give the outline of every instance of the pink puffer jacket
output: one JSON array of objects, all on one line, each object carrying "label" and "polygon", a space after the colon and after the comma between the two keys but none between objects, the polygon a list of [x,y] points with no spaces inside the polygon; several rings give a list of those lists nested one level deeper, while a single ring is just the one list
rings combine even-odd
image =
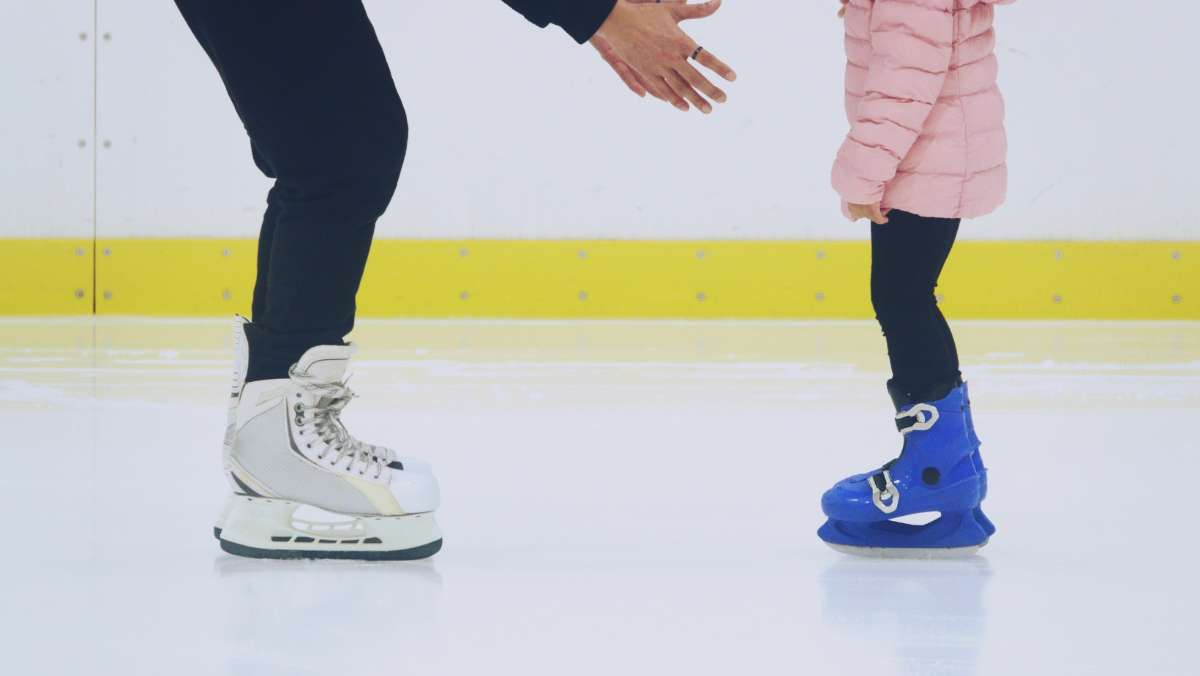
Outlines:
[{"label": "pink puffer jacket", "polygon": [[882,203],[883,208],[894,208],[929,217],[966,218],[984,215],[996,209],[1004,200],[1007,180],[1004,105],[998,86],[993,26],[994,4],[1009,4],[1015,0],[850,0],[845,19],[847,55],[846,106],[852,129],[840,150],[833,171],[833,186],[846,202],[860,204]]}]

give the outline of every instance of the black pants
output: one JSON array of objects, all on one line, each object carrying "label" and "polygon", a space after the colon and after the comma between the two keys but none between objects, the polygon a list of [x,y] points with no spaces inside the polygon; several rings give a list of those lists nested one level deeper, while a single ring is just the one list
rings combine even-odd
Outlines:
[{"label": "black pants", "polygon": [[940,399],[961,381],[956,345],[948,324],[937,304],[935,292],[939,277],[954,243],[960,223],[958,219],[927,218],[894,209],[888,214],[889,224],[872,226],[871,296],[875,312],[886,339],[893,375],[889,387],[897,404]]},{"label": "black pants", "polygon": [[289,0],[285,2],[250,2],[243,0],[175,0],[186,21],[216,67],[249,136],[253,157],[260,170],[276,181],[269,193],[260,238],[250,337],[251,355],[249,381],[284,377],[305,350],[319,344],[340,344],[353,327],[356,296],[377,222],[392,198],[405,156],[408,134],[406,115],[380,44],[360,0]]}]

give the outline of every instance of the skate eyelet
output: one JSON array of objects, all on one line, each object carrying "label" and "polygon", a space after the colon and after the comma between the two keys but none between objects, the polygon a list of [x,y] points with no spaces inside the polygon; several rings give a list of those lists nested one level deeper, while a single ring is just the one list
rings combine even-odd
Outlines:
[{"label": "skate eyelet", "polygon": [[929,467],[922,470],[922,480],[926,485],[935,486],[940,482],[940,472],[937,468]]}]

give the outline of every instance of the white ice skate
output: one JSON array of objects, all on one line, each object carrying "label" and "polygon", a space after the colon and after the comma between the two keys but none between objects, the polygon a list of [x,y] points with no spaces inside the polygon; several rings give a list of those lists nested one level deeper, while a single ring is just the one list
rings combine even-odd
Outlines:
[{"label": "white ice skate", "polygon": [[439,487],[428,465],[416,459],[396,457],[390,449],[365,444],[349,434],[338,415],[354,396],[346,385],[347,368],[354,346],[320,346],[309,349],[291,369],[290,378],[245,383],[249,354],[244,319],[238,318],[234,326],[235,372],[224,451],[224,470],[235,492],[228,499],[214,531],[225,551],[237,555],[261,558],[325,558],[379,560],[420,559],[438,553],[443,541],[434,516],[439,500]]}]

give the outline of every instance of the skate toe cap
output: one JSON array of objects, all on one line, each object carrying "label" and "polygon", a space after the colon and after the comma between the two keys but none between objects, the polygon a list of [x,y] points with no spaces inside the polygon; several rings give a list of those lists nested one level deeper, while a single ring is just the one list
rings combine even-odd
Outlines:
[{"label": "skate toe cap", "polygon": [[839,482],[823,494],[821,503],[823,511],[829,518],[842,521],[876,521],[882,516],[872,501],[872,493],[867,483],[868,474],[854,476]]},{"label": "skate toe cap", "polygon": [[398,503],[405,513],[412,514],[436,511],[440,504],[440,488],[436,478],[431,472],[407,471],[393,471],[390,478],[389,488]]}]

